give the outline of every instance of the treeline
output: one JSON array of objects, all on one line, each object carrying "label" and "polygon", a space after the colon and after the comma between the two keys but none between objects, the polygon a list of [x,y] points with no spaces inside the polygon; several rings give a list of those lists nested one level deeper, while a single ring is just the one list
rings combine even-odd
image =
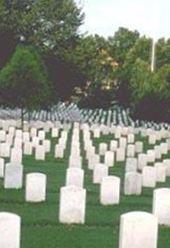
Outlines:
[{"label": "treeline", "polygon": [[122,27],[111,37],[107,39],[98,35],[92,36],[83,35],[79,33],[79,27],[83,24],[84,16],[81,6],[77,6],[73,0],[0,0],[0,104],[11,108],[18,107],[27,111],[32,111],[33,109],[48,108],[60,100],[65,101],[76,101],[80,107],[97,108],[107,108],[112,106],[115,101],[125,107],[129,107],[134,118],[149,120],[170,122],[170,39],[166,40],[162,38],[156,44],[156,52],[155,69],[152,73],[150,67],[151,61],[152,39],[140,35],[138,31],[131,31]]}]

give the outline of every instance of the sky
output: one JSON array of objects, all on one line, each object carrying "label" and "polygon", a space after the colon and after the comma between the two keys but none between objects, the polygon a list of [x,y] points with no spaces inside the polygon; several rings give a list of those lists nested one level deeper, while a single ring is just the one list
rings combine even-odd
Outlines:
[{"label": "sky", "polygon": [[117,31],[119,27],[125,27],[131,30],[138,30],[141,35],[145,35],[148,37],[152,37],[156,40],[161,37],[170,38],[170,0],[74,0],[82,7],[85,14],[85,18],[84,23],[80,28],[80,32],[84,33],[93,34],[98,34],[104,36],[104,37],[113,36],[115,31]]}]

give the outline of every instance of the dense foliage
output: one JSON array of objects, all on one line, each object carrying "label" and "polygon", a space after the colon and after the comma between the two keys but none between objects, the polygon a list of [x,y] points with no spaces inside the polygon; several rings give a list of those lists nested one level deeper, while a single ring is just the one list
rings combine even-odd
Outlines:
[{"label": "dense foliage", "polygon": [[[141,37],[138,31],[131,31],[126,28],[120,27],[115,34],[107,39],[98,35],[83,35],[79,33],[79,28],[83,21],[84,15],[81,8],[72,0],[7,0],[0,0],[0,56],[1,80],[0,85],[1,97],[0,101],[5,105],[4,99],[7,99],[9,94],[13,94],[10,98],[15,98],[21,94],[21,89],[17,86],[15,91],[11,91],[9,86],[6,98],[2,97],[3,85],[11,85],[9,79],[14,77],[15,70],[15,78],[14,82],[23,83],[24,87],[29,89],[30,81],[28,84],[26,76],[28,73],[31,81],[31,72],[34,68],[28,65],[33,59],[35,50],[38,51],[39,57],[36,61],[37,67],[42,68],[37,75],[33,70],[32,77],[32,84],[37,84],[33,81],[39,82],[41,77],[43,86],[49,83],[47,82],[52,81],[52,90],[50,100],[45,100],[45,105],[49,105],[59,100],[75,100],[81,107],[99,108],[109,108],[115,100],[121,105],[125,107],[130,107],[131,113],[135,118],[150,119],[158,121],[170,121],[168,106],[170,101],[169,75],[170,57],[170,40],[161,39],[156,42],[156,53],[155,70],[152,74],[150,69],[152,45],[152,39],[144,36]],[[19,52],[20,48],[24,54],[29,50],[30,56],[22,56],[22,63],[14,59]],[[15,106],[19,107],[28,105],[27,108],[36,104],[26,101],[21,103],[15,100]],[[22,64],[30,68],[25,75]],[[156,112],[154,106],[157,106],[161,113]],[[8,74],[8,78],[4,79],[6,74]],[[24,99],[24,93],[22,99]]]},{"label": "dense foliage", "polygon": [[10,61],[0,72],[0,102],[4,107],[8,107],[13,108],[17,107],[21,108],[22,112],[22,119],[23,117],[24,111],[33,111],[31,110],[42,108],[46,106],[51,102],[53,97],[52,94],[52,84],[50,84],[46,70],[46,69],[41,60],[41,58],[34,48],[30,47],[24,48],[26,47],[18,46]]}]

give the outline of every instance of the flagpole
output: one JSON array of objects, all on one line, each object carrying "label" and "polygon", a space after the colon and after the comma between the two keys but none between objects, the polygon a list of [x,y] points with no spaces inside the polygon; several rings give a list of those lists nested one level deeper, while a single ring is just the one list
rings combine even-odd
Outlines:
[{"label": "flagpole", "polygon": [[153,37],[152,42],[152,47],[151,62],[151,72],[154,72],[155,68],[156,54],[156,43]]}]

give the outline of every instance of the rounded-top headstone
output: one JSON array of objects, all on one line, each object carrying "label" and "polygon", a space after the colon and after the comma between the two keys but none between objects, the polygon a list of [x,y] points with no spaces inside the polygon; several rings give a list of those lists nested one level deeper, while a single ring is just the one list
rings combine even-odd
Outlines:
[{"label": "rounded-top headstone", "polygon": [[167,226],[170,226],[170,188],[159,188],[154,190],[153,201],[153,214],[158,217],[158,220],[159,224]]},{"label": "rounded-top headstone", "polygon": [[26,175],[26,201],[31,202],[40,202],[45,201],[46,197],[46,186],[47,176],[45,174],[41,173],[30,173]]},{"label": "rounded-top headstone", "polygon": [[124,191],[125,195],[140,195],[142,191],[142,175],[140,173],[134,172],[127,172],[125,175],[124,187]]},{"label": "rounded-top headstone", "polygon": [[70,186],[62,187],[60,190],[60,203],[59,216],[59,220],[61,223],[72,224],[72,223],[79,224],[83,224],[85,221],[85,216],[86,196],[86,190],[82,188],[71,185]]},{"label": "rounded-top headstone", "polygon": [[136,211],[132,212],[131,212],[121,215],[120,226],[119,247],[120,248],[144,248],[142,247],[149,248],[156,248],[157,246],[158,230],[158,222],[157,218],[153,215],[149,213],[145,212]]},{"label": "rounded-top headstone", "polygon": [[100,188],[100,203],[104,205],[106,205],[119,204],[120,196],[120,178],[115,176],[105,176],[107,177],[103,177],[102,182]]},{"label": "rounded-top headstone", "polygon": [[4,212],[0,212],[0,247],[3,248],[20,248],[20,242],[21,224],[21,220],[20,216],[17,215],[12,213]]},{"label": "rounded-top headstone", "polygon": [[78,187],[82,187],[83,189],[84,181],[84,171],[82,169],[78,168],[68,168],[66,174],[66,183],[67,187],[69,185],[73,185]]},{"label": "rounded-top headstone", "polygon": [[22,165],[18,163],[7,163],[5,166],[5,171],[4,184],[4,188],[9,189],[18,189],[22,188],[23,182],[23,165]]},{"label": "rounded-top headstone", "polygon": [[100,164],[95,165],[93,172],[93,183],[101,183],[103,178],[107,176],[108,176],[108,166],[104,165],[106,164],[98,163]]}]

